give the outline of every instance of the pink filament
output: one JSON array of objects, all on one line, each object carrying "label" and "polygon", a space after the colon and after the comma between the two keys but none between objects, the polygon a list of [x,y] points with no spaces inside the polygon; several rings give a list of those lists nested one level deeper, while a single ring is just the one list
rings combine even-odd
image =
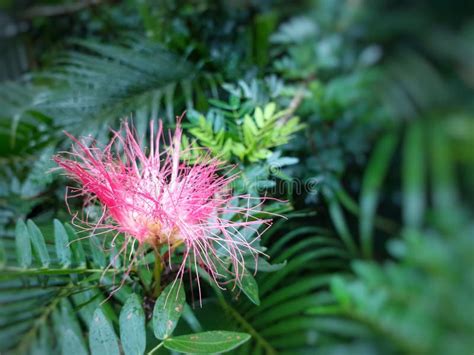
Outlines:
[{"label": "pink filament", "polygon": [[[186,161],[185,157],[189,151],[181,150],[182,129],[178,123],[168,147],[160,150],[160,141],[164,136],[161,120],[155,134],[155,123],[150,121],[150,146],[147,150],[140,145],[135,134],[125,121],[120,131],[114,131],[110,143],[102,149],[77,139],[66,133],[74,142],[72,151],[54,158],[58,165],[66,171],[67,175],[80,184],[79,195],[84,195],[86,204],[100,203],[104,213],[92,227],[93,233],[99,230],[122,232],[130,242],[136,240],[141,244],[161,245],[166,243],[171,247],[176,241],[184,245],[183,260],[177,274],[182,278],[186,264],[204,269],[217,284],[223,275],[220,270],[227,270],[237,282],[241,279],[245,262],[244,256],[250,254],[256,260],[259,252],[253,245],[260,235],[258,228],[263,224],[268,227],[272,222],[268,219],[260,219],[252,215],[261,207],[263,200],[245,195],[233,196],[229,185],[238,175],[225,176],[219,173],[227,169],[224,164],[205,155],[192,164]],[[245,230],[250,230],[255,237],[249,241],[245,236]]]}]

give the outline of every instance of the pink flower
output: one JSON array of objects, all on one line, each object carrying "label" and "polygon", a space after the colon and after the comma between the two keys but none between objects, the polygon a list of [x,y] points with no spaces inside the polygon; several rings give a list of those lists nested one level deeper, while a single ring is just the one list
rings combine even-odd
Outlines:
[{"label": "pink flower", "polygon": [[[86,197],[86,204],[100,204],[104,213],[92,227],[93,235],[99,230],[112,231],[124,235],[126,242],[122,248],[122,253],[134,248],[136,243],[143,247],[150,246],[156,250],[165,245],[172,251],[183,244],[182,261],[177,275],[182,278],[186,265],[203,268],[218,284],[222,278],[224,269],[236,282],[240,281],[244,266],[244,256],[250,254],[256,260],[260,252],[254,245],[261,233],[256,230],[262,225],[270,226],[271,220],[255,218],[254,213],[258,211],[264,199],[255,198],[245,195],[233,196],[229,185],[238,175],[226,176],[223,172],[228,170],[224,164],[203,154],[199,161],[191,164],[184,158],[188,153],[181,150],[182,130],[178,121],[174,134],[169,133],[170,143],[166,148],[160,150],[160,141],[163,137],[162,122],[159,122],[158,131],[154,133],[155,126],[153,120],[150,124],[150,148],[144,148],[126,122],[118,132],[113,131],[113,137],[107,146],[99,148],[92,142],[81,141],[68,134],[75,143],[71,152],[55,157],[57,164],[82,187],[74,189]],[[256,235],[250,241],[245,235]],[[171,265],[171,253],[167,262]],[[132,242],[132,248],[126,248]]]}]

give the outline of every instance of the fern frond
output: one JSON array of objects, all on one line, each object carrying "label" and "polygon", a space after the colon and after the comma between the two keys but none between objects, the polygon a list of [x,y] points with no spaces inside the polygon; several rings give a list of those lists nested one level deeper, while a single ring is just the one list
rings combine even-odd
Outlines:
[{"label": "fern frond", "polygon": [[[0,264],[0,303],[1,351],[16,353],[32,353],[37,346],[50,354],[57,345],[64,350],[74,344],[77,352],[87,354],[87,348],[79,326],[78,315],[82,317],[87,308],[86,304],[95,308],[105,297],[101,294],[105,284],[99,282],[106,276],[107,271],[94,265],[83,250],[82,242],[78,241],[73,229],[69,225],[65,226],[56,219],[54,225],[54,237],[44,234],[30,219],[27,224],[18,220],[14,239],[4,236],[2,240],[3,255],[7,257]],[[88,302],[79,307],[79,315],[74,312],[71,304],[82,304],[81,300]],[[52,341],[51,329],[55,329],[55,338],[60,342]],[[121,270],[113,269],[110,273],[119,273]]]},{"label": "fern frond", "polygon": [[70,129],[79,127],[85,122],[99,126],[108,120],[123,117],[142,107],[149,105],[161,97],[167,102],[173,99],[173,93],[176,89],[177,84],[182,85],[185,91],[189,91],[189,80],[193,75],[192,65],[168,52],[158,45],[142,41],[133,44],[129,43],[114,45],[101,44],[90,41],[77,41],[78,50],[71,52],[59,61],[55,68],[38,76],[56,82],[56,89],[51,91],[37,106],[38,110],[55,119],[57,123]]},{"label": "fern frond", "polygon": [[296,353],[304,349],[308,350],[334,337],[349,337],[366,330],[352,321],[343,319],[336,315],[316,313],[319,309],[333,305],[337,302],[328,290],[332,274],[335,270],[344,273],[347,267],[349,255],[339,241],[330,237],[314,235],[314,229],[303,227],[276,239],[276,235],[264,240],[270,247],[267,252],[273,257],[273,263],[287,262],[284,267],[273,273],[258,274],[256,279],[262,304],[255,306],[249,301],[236,295],[238,302],[231,302],[217,289],[218,303],[228,315],[230,322],[238,329],[244,330],[252,335],[252,342],[241,348],[239,354],[258,353],[274,354],[281,353]]}]

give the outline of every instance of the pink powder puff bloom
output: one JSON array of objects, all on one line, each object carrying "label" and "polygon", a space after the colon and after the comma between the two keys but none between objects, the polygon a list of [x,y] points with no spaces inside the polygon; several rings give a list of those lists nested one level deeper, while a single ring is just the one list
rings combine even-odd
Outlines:
[{"label": "pink powder puff bloom", "polygon": [[[72,150],[54,158],[57,164],[81,186],[74,190],[86,197],[85,205],[100,203],[103,212],[99,220],[91,225],[86,220],[81,222],[91,227],[93,235],[99,230],[110,231],[125,235],[125,242],[120,251],[127,254],[127,245],[132,243],[132,251],[137,243],[141,246],[150,246],[156,250],[165,245],[172,251],[179,245],[185,245],[177,275],[182,278],[186,264],[190,267],[202,267],[218,285],[223,276],[228,276],[238,283],[242,276],[244,268],[244,256],[251,254],[256,262],[259,252],[254,245],[262,233],[257,230],[261,225],[270,226],[272,220],[256,218],[253,213],[258,212],[264,199],[251,197],[246,195],[234,196],[229,185],[238,176],[221,174],[229,167],[205,154],[197,162],[191,163],[185,159],[189,152],[181,149],[182,130],[178,121],[174,134],[169,133],[171,144],[160,150],[160,141],[164,137],[161,120],[156,135],[154,131],[155,123],[150,121],[150,147],[146,150],[127,123],[123,123],[120,131],[112,131],[113,137],[107,146],[99,148],[91,141],[79,140],[66,133],[74,142]],[[256,235],[250,241],[245,235]],[[171,268],[170,255],[167,262]],[[227,270],[225,275],[222,270]]]}]

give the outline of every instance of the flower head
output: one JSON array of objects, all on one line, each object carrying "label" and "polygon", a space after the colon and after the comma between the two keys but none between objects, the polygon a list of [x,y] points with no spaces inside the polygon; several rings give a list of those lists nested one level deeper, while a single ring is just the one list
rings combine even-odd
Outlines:
[{"label": "flower head", "polygon": [[[100,148],[91,142],[80,140],[68,135],[74,142],[72,151],[55,157],[57,164],[81,186],[75,190],[86,197],[86,204],[101,204],[103,214],[92,226],[94,233],[98,230],[112,230],[124,235],[127,242],[159,248],[167,244],[169,251],[183,244],[182,261],[177,274],[182,277],[186,265],[203,268],[218,283],[224,268],[238,281],[242,275],[245,254],[251,254],[256,258],[259,252],[254,245],[260,234],[257,229],[263,224],[269,226],[271,221],[253,216],[263,201],[246,195],[234,196],[229,185],[237,176],[223,174],[227,167],[222,163],[205,155],[198,161],[191,164],[184,158],[187,154],[181,150],[182,130],[178,121],[174,134],[169,133],[170,144],[162,149],[164,137],[161,120],[156,133],[153,120],[150,124],[149,149],[141,145],[137,136],[125,121],[119,131],[113,131],[113,137],[107,146]],[[256,235],[250,241],[247,235]]]}]

